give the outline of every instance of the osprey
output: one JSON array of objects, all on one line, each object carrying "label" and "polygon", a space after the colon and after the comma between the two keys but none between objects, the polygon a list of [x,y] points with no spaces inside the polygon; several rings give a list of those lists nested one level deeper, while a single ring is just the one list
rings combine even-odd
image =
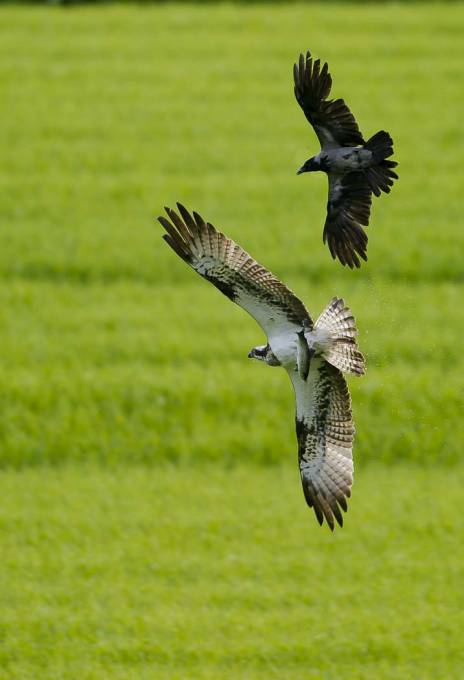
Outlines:
[{"label": "osprey", "polygon": [[331,90],[332,81],[326,62],[320,69],[320,60],[313,61],[309,50],[305,57],[300,53],[299,63],[294,65],[294,90],[296,98],[307,119],[313,127],[321,145],[321,152],[304,163],[297,174],[321,170],[328,175],[329,189],[326,218],[322,241],[327,242],[332,256],[351,268],[360,266],[359,257],[367,261],[366,251],[368,238],[362,226],[368,226],[372,193],[379,197],[382,192],[388,193],[398,175],[392,170],[398,163],[387,159],[393,154],[393,140],[387,132],[379,131],[365,142],[354,117],[343,99],[327,100]]},{"label": "osprey", "polygon": [[169,220],[161,215],[158,219],[167,232],[163,237],[178,256],[256,320],[267,336],[267,344],[253,348],[247,355],[271,366],[281,366],[287,371],[294,388],[296,399],[296,427],[300,473],[304,494],[308,505],[313,508],[320,525],[325,519],[333,531],[336,520],[341,527],[344,519],[340,510],[347,511],[347,499],[351,494],[353,468],[352,447],[355,430],[352,419],[350,393],[341,371],[361,376],[364,372],[364,360],[356,344],[357,331],[354,318],[342,299],[333,298],[314,324],[302,301],[269,271],[259,264],[237,244],[206,222],[194,211],[192,216],[182,205],[177,203],[179,213],[166,207]]}]

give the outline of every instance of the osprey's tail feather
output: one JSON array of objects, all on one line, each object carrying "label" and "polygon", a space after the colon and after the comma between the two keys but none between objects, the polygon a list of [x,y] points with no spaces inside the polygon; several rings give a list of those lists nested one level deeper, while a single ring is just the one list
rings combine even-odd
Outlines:
[{"label": "osprey's tail feather", "polygon": [[393,155],[393,141],[388,132],[380,131],[375,134],[365,143],[364,147],[372,152],[373,156],[373,166],[365,170],[365,174],[369,184],[373,192],[376,196],[380,196],[381,192],[389,193],[395,179],[398,179],[398,174],[391,169],[398,165],[395,161],[385,160]]},{"label": "osprey's tail feather", "polygon": [[365,366],[364,357],[357,347],[356,338],[358,332],[352,312],[345,304],[344,299],[334,297],[318,318],[315,324],[315,329],[323,329],[329,332],[332,343],[321,355],[331,364],[343,372],[351,373],[359,376],[365,374]]}]

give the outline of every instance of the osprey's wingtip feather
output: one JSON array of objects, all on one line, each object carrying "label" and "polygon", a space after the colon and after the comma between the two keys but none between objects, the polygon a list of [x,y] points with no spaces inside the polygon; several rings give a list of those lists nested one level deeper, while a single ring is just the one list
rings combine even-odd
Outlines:
[{"label": "osprey's wingtip feather", "polygon": [[170,234],[166,234],[162,237],[179,257],[185,261],[185,262],[190,263],[190,256],[188,251],[184,250],[177,240],[173,238]]},{"label": "osprey's wingtip feather", "polygon": [[192,234],[193,234],[196,228],[195,223],[192,217],[186,208],[179,202],[177,202],[177,206],[180,213],[183,219],[185,224]]},{"label": "osprey's wingtip feather", "polygon": [[185,241],[188,243],[192,241],[194,232],[192,232],[177,213],[172,209],[168,209],[168,214],[171,220]]},{"label": "osprey's wingtip feather", "polygon": [[171,223],[165,216],[160,216],[157,218],[168,234],[163,235],[163,238],[179,257],[188,263],[190,263],[192,259],[192,254],[189,244],[192,240],[192,236],[175,212],[166,207],[165,209],[171,221]]}]

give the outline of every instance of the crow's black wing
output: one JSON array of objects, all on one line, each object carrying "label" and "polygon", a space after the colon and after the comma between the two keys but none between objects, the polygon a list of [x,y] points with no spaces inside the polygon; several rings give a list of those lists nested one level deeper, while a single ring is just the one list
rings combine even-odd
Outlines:
[{"label": "crow's black wing", "polygon": [[367,261],[366,253],[368,238],[362,226],[367,226],[369,222],[372,192],[364,173],[360,172],[351,172],[344,176],[334,175],[329,174],[329,191],[327,207],[327,215],[324,227],[323,237],[324,243],[327,243],[333,259],[338,258],[341,263],[351,268],[360,267],[359,257]]},{"label": "crow's black wing", "polygon": [[299,62],[294,65],[294,90],[296,98],[302,109],[307,119],[313,127],[318,137],[322,149],[328,149],[343,146],[355,146],[364,144],[364,140],[353,115],[343,99],[326,100],[331,90],[332,81],[326,62],[321,68],[319,59],[314,62],[309,51],[305,55],[300,54]]}]

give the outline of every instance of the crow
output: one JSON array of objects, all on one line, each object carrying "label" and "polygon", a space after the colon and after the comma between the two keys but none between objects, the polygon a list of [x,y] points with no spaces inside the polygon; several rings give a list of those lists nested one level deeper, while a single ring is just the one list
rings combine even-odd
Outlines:
[{"label": "crow", "polygon": [[387,132],[379,131],[365,142],[353,115],[343,99],[328,100],[332,83],[327,62],[321,67],[319,58],[314,61],[308,50],[305,56],[300,53],[299,62],[294,65],[294,88],[295,96],[307,119],[314,129],[321,145],[321,152],[306,161],[296,174],[319,171],[327,173],[329,184],[327,214],[323,234],[323,241],[328,244],[332,257],[351,268],[360,266],[360,258],[367,261],[366,253],[368,238],[363,228],[369,224],[372,192],[378,197],[383,192],[388,193],[398,175],[393,170],[397,163],[389,159],[393,154],[393,140]]}]

